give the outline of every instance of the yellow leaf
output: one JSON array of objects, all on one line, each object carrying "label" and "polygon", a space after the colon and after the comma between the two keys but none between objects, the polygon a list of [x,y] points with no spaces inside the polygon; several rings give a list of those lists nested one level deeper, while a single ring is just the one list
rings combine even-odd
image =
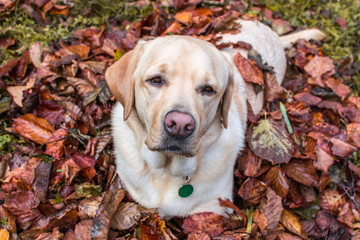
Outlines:
[{"label": "yellow leaf", "polygon": [[6,229],[1,229],[0,232],[0,240],[8,240],[10,238],[9,233]]}]

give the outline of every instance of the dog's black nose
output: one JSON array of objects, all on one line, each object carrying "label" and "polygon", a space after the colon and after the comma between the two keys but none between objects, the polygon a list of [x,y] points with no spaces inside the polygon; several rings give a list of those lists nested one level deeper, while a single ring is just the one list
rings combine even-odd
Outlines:
[{"label": "dog's black nose", "polygon": [[168,113],[167,113],[164,120],[164,124],[166,132],[171,136],[177,138],[185,138],[189,136],[194,132],[195,126],[195,121],[193,117],[193,116],[188,113],[185,113],[177,111],[173,111]]}]

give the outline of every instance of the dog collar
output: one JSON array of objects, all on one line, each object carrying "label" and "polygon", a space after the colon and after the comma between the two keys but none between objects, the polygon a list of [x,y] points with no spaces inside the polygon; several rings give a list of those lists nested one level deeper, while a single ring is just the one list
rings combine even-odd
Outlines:
[{"label": "dog collar", "polygon": [[181,198],[186,198],[192,195],[194,189],[192,185],[190,184],[191,178],[189,176],[185,176],[184,178],[185,182],[179,189],[178,194]]}]

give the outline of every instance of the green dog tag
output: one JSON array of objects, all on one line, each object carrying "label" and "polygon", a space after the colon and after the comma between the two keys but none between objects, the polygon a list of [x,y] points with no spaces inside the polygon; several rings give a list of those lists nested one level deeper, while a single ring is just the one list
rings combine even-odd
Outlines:
[{"label": "green dog tag", "polygon": [[179,188],[179,189],[178,193],[180,197],[185,198],[189,197],[193,192],[194,189],[192,185],[187,183],[183,185]]}]

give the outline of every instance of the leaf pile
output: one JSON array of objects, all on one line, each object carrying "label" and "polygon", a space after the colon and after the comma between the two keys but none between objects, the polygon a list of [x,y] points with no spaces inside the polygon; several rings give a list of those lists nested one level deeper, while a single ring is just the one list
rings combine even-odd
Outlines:
[{"label": "leaf pile", "polygon": [[[228,218],[211,213],[199,213],[184,219],[162,220],[155,210],[145,209],[132,201],[131,197],[125,192],[115,171],[111,142],[109,119],[114,100],[105,83],[104,71],[125,52],[134,48],[139,38],[172,34],[192,35],[215,43],[217,32],[234,32],[238,27],[231,20],[239,18],[257,18],[243,13],[247,6],[240,2],[222,8],[221,1],[215,6],[201,6],[200,1],[175,1],[172,5],[162,6],[166,1],[154,2],[152,12],[138,21],[116,21],[108,26],[90,27],[76,30],[71,37],[46,46],[36,41],[20,57],[8,61],[0,67],[0,180],[0,218],[1,224],[0,239],[246,239],[250,238],[275,239],[346,239],[359,237],[360,219],[360,170],[357,150],[360,146],[360,99],[339,79],[353,77],[356,64],[350,59],[335,62],[325,54],[321,43],[298,40],[287,53],[289,65],[283,86],[277,86],[274,76],[262,63],[242,58],[242,66],[256,66],[258,81],[252,82],[265,91],[265,106],[257,117],[249,110],[248,130],[246,135],[247,145],[238,158],[235,174],[235,197],[233,203],[227,199],[219,199],[219,205],[235,210]],[[24,4],[32,18],[47,21],[49,13],[71,17],[74,6],[68,2],[57,5],[57,1],[40,0]],[[24,2],[2,1],[0,5],[0,14],[12,15],[19,3],[23,6]],[[287,21],[274,14],[269,20],[272,27],[287,26],[281,31],[293,31]],[[3,49],[19,44],[18,39],[1,36],[0,42]],[[252,10],[267,12],[265,6],[253,6]],[[248,44],[238,43],[237,47],[252,49]]]}]

